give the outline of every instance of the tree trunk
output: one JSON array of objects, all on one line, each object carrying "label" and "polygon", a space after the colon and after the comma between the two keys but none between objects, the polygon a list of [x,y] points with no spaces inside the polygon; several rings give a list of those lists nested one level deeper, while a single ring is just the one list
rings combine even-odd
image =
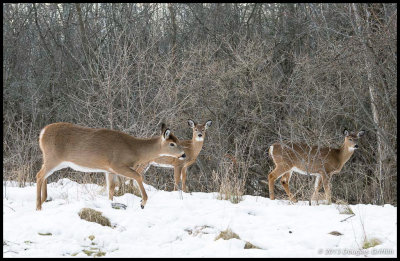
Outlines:
[{"label": "tree trunk", "polygon": [[376,203],[380,204],[384,204],[384,175],[383,162],[386,157],[386,152],[383,140],[382,141],[383,133],[383,127],[382,125],[378,107],[379,105],[379,91],[377,85],[374,80],[376,78],[373,76],[374,70],[373,71],[374,61],[375,58],[370,49],[371,43],[369,37],[369,23],[368,18],[371,16],[366,8],[365,12],[367,13],[366,18],[367,19],[365,23],[362,23],[361,18],[359,14],[360,10],[358,9],[357,4],[352,3],[352,7],[354,14],[357,27],[357,33],[361,40],[363,45],[363,52],[365,64],[365,69],[367,74],[367,78],[370,101],[371,108],[373,117],[374,125],[376,129],[378,158],[377,157],[378,167],[377,174],[379,189],[377,193]]}]

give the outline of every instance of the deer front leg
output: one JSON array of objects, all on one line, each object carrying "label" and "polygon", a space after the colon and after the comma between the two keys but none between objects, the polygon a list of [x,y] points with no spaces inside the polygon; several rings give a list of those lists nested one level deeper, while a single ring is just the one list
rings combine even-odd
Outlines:
[{"label": "deer front leg", "polygon": [[182,191],[185,192],[187,191],[186,187],[186,183],[187,171],[188,166],[184,166],[186,167],[183,167],[181,172],[182,174]]},{"label": "deer front leg", "polygon": [[281,179],[281,183],[285,191],[289,198],[289,200],[295,203],[297,202],[297,199],[293,196],[291,192],[290,193],[289,184],[290,178],[292,174],[291,170],[290,172],[287,173],[283,175]]},{"label": "deer front leg", "polygon": [[182,167],[180,166],[176,166],[174,169],[174,191],[178,190],[179,189],[179,185],[181,178]]},{"label": "deer front leg", "polygon": [[139,186],[142,196],[141,204],[141,208],[143,209],[146,203],[148,198],[147,194],[145,190],[142,182],[143,180],[142,176],[134,170],[127,166],[111,166],[115,173],[132,179],[135,179],[137,183]]},{"label": "deer front leg", "polygon": [[110,173],[106,173],[106,180],[109,197],[109,200],[113,201],[114,192],[115,194],[115,190],[117,178],[118,177],[114,174]]}]

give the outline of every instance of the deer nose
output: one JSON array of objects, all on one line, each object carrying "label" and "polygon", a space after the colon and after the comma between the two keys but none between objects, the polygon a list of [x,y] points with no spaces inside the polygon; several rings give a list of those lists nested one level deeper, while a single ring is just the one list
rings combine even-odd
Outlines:
[{"label": "deer nose", "polygon": [[202,134],[198,134],[198,137],[202,137],[203,135]]},{"label": "deer nose", "polygon": [[180,159],[185,159],[186,158],[186,154],[185,153],[181,155]]},{"label": "deer nose", "polygon": [[356,144],[355,146],[354,144],[354,148],[357,149],[360,147]]}]

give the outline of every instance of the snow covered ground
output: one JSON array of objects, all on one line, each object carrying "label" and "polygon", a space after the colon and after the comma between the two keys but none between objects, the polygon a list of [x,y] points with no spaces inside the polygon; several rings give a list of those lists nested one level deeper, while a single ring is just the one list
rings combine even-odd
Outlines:
[{"label": "snow covered ground", "polygon": [[[340,214],[335,204],[329,205],[308,206],[308,201],[292,204],[284,200],[272,201],[268,198],[253,196],[244,196],[244,200],[237,204],[217,199],[217,193],[186,193],[161,191],[149,186],[145,186],[149,197],[145,209],[140,209],[140,198],[128,193],[113,200],[128,205],[126,210],[112,209],[104,187],[91,184],[81,185],[67,179],[63,179],[48,185],[48,194],[52,201],[44,203],[42,211],[35,211],[36,185],[22,188],[11,182],[3,183],[3,257],[34,257],[87,256],[87,250],[102,252],[107,257],[334,257],[397,257],[397,208],[390,205],[381,206],[367,205],[350,205],[356,215],[344,221],[350,215]],[[113,228],[80,219],[78,212],[85,207],[94,208],[110,219]],[[214,240],[221,232],[228,229],[237,234],[240,238]],[[369,249],[361,249],[365,236],[369,239],[377,239],[382,243]],[[245,250],[246,241],[259,248]],[[329,233],[334,231],[342,233],[338,236]]]}]

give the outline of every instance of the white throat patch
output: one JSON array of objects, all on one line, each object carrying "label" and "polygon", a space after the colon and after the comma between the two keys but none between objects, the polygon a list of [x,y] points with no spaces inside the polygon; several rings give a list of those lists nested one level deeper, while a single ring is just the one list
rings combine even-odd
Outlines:
[{"label": "white throat patch", "polygon": [[352,152],[357,149],[353,147],[350,147],[348,148],[349,152]]},{"label": "white throat patch", "polygon": [[173,157],[175,156],[168,154],[159,154],[160,158],[162,156]]},{"label": "white throat patch", "polygon": [[167,168],[174,168],[174,166],[168,164],[164,164],[153,162],[152,161],[149,165],[150,167],[150,165],[158,167]]}]

